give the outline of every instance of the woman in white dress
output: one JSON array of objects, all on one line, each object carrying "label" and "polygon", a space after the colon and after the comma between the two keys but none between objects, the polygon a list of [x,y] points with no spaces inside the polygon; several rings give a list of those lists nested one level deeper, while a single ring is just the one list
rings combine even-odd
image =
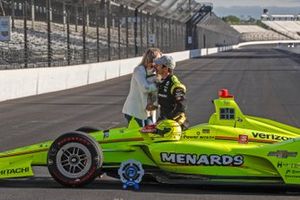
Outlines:
[{"label": "woman in white dress", "polygon": [[154,60],[161,57],[161,51],[157,48],[149,48],[144,54],[141,62],[134,70],[131,80],[129,93],[123,107],[122,112],[125,116],[128,122],[128,123],[134,118],[141,128],[142,127],[152,123],[152,116],[150,116],[151,113],[155,113],[155,106],[153,106],[153,102],[149,102],[149,100],[154,99],[150,97],[156,94],[157,90],[155,79],[155,75],[154,64]]}]

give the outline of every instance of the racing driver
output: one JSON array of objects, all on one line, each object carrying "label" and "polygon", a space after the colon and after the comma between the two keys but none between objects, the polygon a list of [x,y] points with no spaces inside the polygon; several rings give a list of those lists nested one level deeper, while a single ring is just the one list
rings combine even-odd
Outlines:
[{"label": "racing driver", "polygon": [[157,76],[161,78],[158,85],[158,103],[160,106],[160,115],[158,121],[166,119],[170,119],[175,121],[179,123],[183,130],[188,129],[188,124],[185,112],[186,110],[186,100],[185,96],[186,92],[186,88],[173,73],[174,67],[175,69],[176,64],[172,56],[165,55],[155,60],[154,59],[155,67],[157,72]]}]

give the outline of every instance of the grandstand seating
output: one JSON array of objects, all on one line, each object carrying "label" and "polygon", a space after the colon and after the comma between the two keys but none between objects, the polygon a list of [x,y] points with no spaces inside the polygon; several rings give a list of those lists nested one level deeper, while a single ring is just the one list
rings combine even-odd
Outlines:
[{"label": "grandstand seating", "polygon": [[[45,22],[36,21],[34,30],[28,27],[27,35],[28,39],[28,51],[30,63],[39,64],[42,62],[47,62],[48,48],[47,23]],[[3,56],[0,65],[3,63],[24,63],[24,28],[23,30],[24,20],[15,20],[15,27],[11,34],[11,41],[8,43],[4,42],[0,42],[0,52]],[[52,28],[51,38],[52,59],[55,61],[62,61],[66,60],[67,54],[67,40],[66,25],[55,23],[51,23],[51,30]],[[78,26],[78,31],[75,30],[75,25],[70,25],[70,47],[72,60],[76,60],[74,64],[80,60],[82,55],[81,54],[83,46],[82,43],[82,26]],[[92,53],[96,54],[97,42],[96,27],[87,27],[86,36],[86,48]],[[102,53],[107,49],[107,29],[102,27],[99,30],[99,41]],[[111,45],[112,48],[118,48],[118,33],[116,28],[112,28],[111,31],[112,38]],[[129,29],[129,45],[133,45],[133,30]],[[120,37],[121,48],[126,49],[126,42],[124,37]],[[123,27],[121,30],[121,34],[125,35],[125,31]],[[93,59],[97,59],[95,55]]]},{"label": "grandstand seating", "polygon": [[268,30],[256,25],[232,25],[232,27],[240,33],[241,33],[241,40],[246,42],[247,41],[256,41],[275,40],[285,40],[289,38],[287,37],[271,30]]},{"label": "grandstand seating", "polygon": [[266,32],[267,30],[259,26],[255,25],[231,25],[231,27],[232,27],[237,30],[237,31],[241,33],[256,32]]},{"label": "grandstand seating", "polygon": [[[5,4],[8,15],[12,14],[12,8],[15,8],[12,17],[12,24],[11,41],[7,42],[0,42],[0,69],[6,69],[28,67],[61,66],[126,58],[142,54],[147,46],[157,46],[164,52],[185,50],[186,24],[182,23],[188,19],[171,18],[167,15],[170,11],[162,10],[161,16],[156,13],[148,14],[139,11],[137,21],[143,23],[135,23],[134,7],[126,4],[119,6],[126,2],[120,1],[115,5],[113,0],[110,5],[111,16],[108,12],[108,4],[99,4],[100,0],[96,5],[99,5],[96,10],[92,4],[87,7],[88,15],[87,19],[83,20],[84,13],[80,3],[75,5],[67,4],[66,9],[70,11],[69,20],[70,25],[69,44],[69,50],[68,47],[66,25],[67,16],[63,11],[62,1],[54,0],[51,5],[53,13],[50,13],[51,27],[51,45],[48,44],[47,8],[46,1],[31,1],[31,3],[36,3],[35,15],[29,4],[27,15],[27,21],[24,21],[23,5],[25,1],[19,0],[9,1],[16,6],[11,7],[12,4]],[[203,28],[197,30],[197,48],[205,48],[235,44],[239,41],[239,34],[227,24],[211,12],[198,25]],[[188,12],[184,13],[179,6],[173,6],[179,9],[181,17],[185,16],[189,17],[192,13],[188,7]],[[87,23],[85,43],[83,41],[83,36],[82,23]],[[24,42],[24,22],[27,22],[27,39],[28,43]],[[99,25],[100,46],[97,46],[97,34],[96,24]],[[154,45],[148,41],[148,34],[155,35]],[[116,26],[119,24],[117,20],[120,20],[120,35]],[[180,0],[184,5],[188,5],[188,1]],[[110,24],[110,36],[108,33],[108,24]],[[137,0],[137,5],[145,1]],[[99,16],[95,13],[100,8]],[[83,51],[83,42],[85,45],[85,51]],[[79,26],[75,30],[75,24]],[[169,3],[166,0],[161,2]]]},{"label": "grandstand seating", "polygon": [[286,36],[291,39],[294,39],[299,40],[300,38],[300,22],[298,21],[261,21],[267,26],[271,28],[269,29],[271,29]]}]

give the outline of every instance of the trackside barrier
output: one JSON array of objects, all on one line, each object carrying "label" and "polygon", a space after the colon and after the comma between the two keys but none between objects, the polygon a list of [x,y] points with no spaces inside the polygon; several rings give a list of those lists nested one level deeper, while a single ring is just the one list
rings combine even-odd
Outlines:
[{"label": "trackside barrier", "polygon": [[[77,87],[99,82],[129,74],[131,74],[135,66],[137,66],[141,60],[141,57],[137,57],[133,58],[125,59],[120,60],[89,64],[81,65],[59,67],[45,68],[15,69],[17,70],[0,70],[0,101],[2,101],[35,95],[58,91]],[[210,48],[185,51],[171,53],[167,55],[172,55],[177,62],[189,59],[232,49],[234,46],[228,46],[226,47]]]},{"label": "trackside barrier", "polygon": [[300,43],[300,40],[276,40],[274,41],[259,41],[247,42],[239,43],[238,45],[234,45],[233,47],[234,49],[245,46],[254,45],[272,44],[280,44],[295,43]]},{"label": "trackside barrier", "polygon": [[[244,46],[255,45],[275,44],[277,44],[277,46],[276,48],[281,50],[291,52],[296,54],[300,54],[300,40],[279,40],[275,41],[257,41],[249,42],[239,43],[238,45],[234,45],[233,48],[233,49],[237,49]],[[285,44],[293,44],[294,47],[289,47]],[[286,45],[283,45],[284,44]]]}]

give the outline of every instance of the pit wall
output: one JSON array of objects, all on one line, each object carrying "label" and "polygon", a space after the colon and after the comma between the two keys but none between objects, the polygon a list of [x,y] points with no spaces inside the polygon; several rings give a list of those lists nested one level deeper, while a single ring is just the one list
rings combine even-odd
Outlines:
[{"label": "pit wall", "polygon": [[281,44],[285,44],[286,45],[292,43],[300,45],[298,44],[300,44],[300,40],[278,40],[274,41],[260,41],[246,42],[240,43],[236,45],[233,45],[233,47],[234,49],[246,46],[260,45],[271,44],[278,44],[276,45],[281,46]]},{"label": "pit wall", "polygon": [[262,45],[275,44],[277,49],[288,52],[296,54],[300,54],[300,40],[281,40],[279,41],[260,41],[248,42],[240,43],[237,45],[232,45],[233,49],[241,48],[241,47],[257,45]]},{"label": "pit wall", "polygon": [[[42,94],[52,92],[78,87],[103,81],[119,77],[125,75],[131,74],[135,66],[137,66],[141,60],[141,57],[137,57],[133,58],[125,59],[120,60],[89,64],[63,67],[37,68],[9,70],[0,70],[0,101],[9,100],[24,97]],[[246,44],[241,44],[233,46],[199,49],[171,53],[167,55],[173,56],[176,62],[207,55],[230,50],[252,44],[248,43]],[[285,43],[289,43],[292,41],[288,41]]]}]

